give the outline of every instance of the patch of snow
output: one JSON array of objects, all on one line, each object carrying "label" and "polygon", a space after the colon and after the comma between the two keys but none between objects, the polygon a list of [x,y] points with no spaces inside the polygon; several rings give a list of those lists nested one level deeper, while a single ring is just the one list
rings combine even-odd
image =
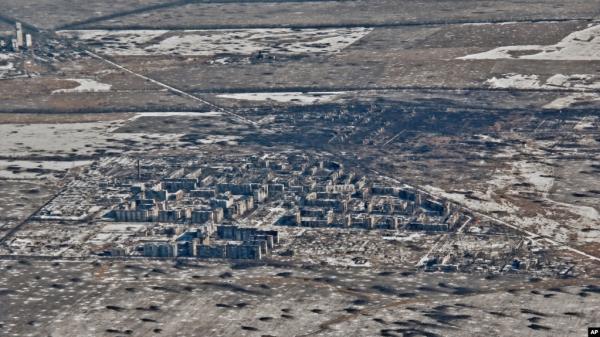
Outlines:
[{"label": "patch of snow", "polygon": [[575,74],[569,75],[557,74],[550,77],[543,83],[540,80],[538,75],[529,75],[512,73],[508,73],[498,77],[494,77],[486,81],[486,84],[493,88],[536,89],[547,90],[565,89],[583,91],[600,89],[600,78],[591,75],[583,74]]},{"label": "patch of snow", "polygon": [[512,158],[519,154],[520,153],[516,150],[512,148],[506,148],[502,150],[497,152],[492,155],[493,158]]},{"label": "patch of snow", "polygon": [[260,101],[273,101],[281,103],[293,103],[302,105],[331,102],[337,99],[346,92],[309,92],[305,93],[299,92],[287,92],[285,93],[250,93],[224,94],[218,95],[219,98],[226,98],[239,100]]},{"label": "patch of snow", "polygon": [[73,81],[79,84],[77,87],[69,89],[64,89],[54,90],[51,94],[70,93],[95,92],[107,92],[111,90],[112,85],[101,83],[91,79],[68,79],[69,81]]},{"label": "patch of snow", "polygon": [[60,220],[69,221],[80,221],[84,220],[88,217],[88,213],[85,213],[79,216],[69,216],[49,215],[41,215],[33,217],[36,219],[43,220],[49,220],[62,221]]},{"label": "patch of snow", "polygon": [[228,144],[229,145],[237,145],[237,142],[234,141],[243,138],[239,136],[217,135],[208,135],[206,138],[202,139],[196,141],[196,143],[205,144],[212,144],[224,142]]},{"label": "patch of snow", "polygon": [[228,57],[223,57],[225,58],[220,58],[213,60],[210,61],[210,64],[223,64],[221,65],[229,64],[230,58]]},{"label": "patch of snow", "polygon": [[503,22],[497,24],[499,25],[508,25],[519,24],[519,22],[513,21],[506,21],[508,22]]},{"label": "patch of snow", "polygon": [[552,169],[551,167],[543,164],[524,161],[517,161],[512,163],[513,169],[513,173],[523,179],[525,183],[533,185],[534,189],[546,196],[554,184],[554,179]]},{"label": "patch of snow", "polygon": [[0,67],[0,71],[4,71],[13,70],[14,68],[14,63],[10,62],[8,62],[7,65],[1,66]]},{"label": "patch of snow", "polygon": [[594,128],[595,124],[599,117],[587,116],[578,121],[578,123],[573,127],[574,129],[579,131],[583,130],[587,128]]},{"label": "patch of snow", "polygon": [[578,90],[591,90],[600,89],[600,79],[594,76],[586,74],[575,74],[569,75],[557,74],[550,77],[546,82],[545,86],[542,88],[564,88]]},{"label": "patch of snow", "polygon": [[538,75],[507,74],[503,76],[498,78],[494,77],[486,81],[487,85],[493,88],[505,88],[526,89],[530,89],[534,88],[537,89],[541,87]]},{"label": "patch of snow", "polygon": [[133,232],[141,230],[147,227],[147,224],[143,223],[131,223],[127,222],[129,223],[116,223],[108,224],[102,227],[101,232]]},{"label": "patch of snow", "polygon": [[483,26],[492,25],[492,23],[486,22],[476,22],[472,23],[464,23],[460,25],[462,26]]},{"label": "patch of snow", "polygon": [[483,60],[488,59],[492,60],[503,59],[553,60],[580,60],[589,61],[600,60],[600,25],[596,25],[585,29],[571,33],[558,43],[553,45],[533,45],[505,46],[496,48],[486,52],[469,55],[458,58],[465,60]]},{"label": "patch of snow", "polygon": [[222,116],[222,112],[143,112],[141,113],[137,113],[131,118],[128,120],[131,121],[136,120],[143,117],[163,117],[174,116],[197,117],[218,117]]},{"label": "patch of snow", "polygon": [[413,241],[423,236],[423,234],[421,233],[411,233],[411,234],[404,236],[382,236],[383,240],[390,241],[397,241],[404,242]]}]

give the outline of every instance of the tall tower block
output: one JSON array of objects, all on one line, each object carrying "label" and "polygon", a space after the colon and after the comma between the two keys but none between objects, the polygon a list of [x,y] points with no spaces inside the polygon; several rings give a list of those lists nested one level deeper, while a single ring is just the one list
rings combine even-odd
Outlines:
[{"label": "tall tower block", "polygon": [[16,25],[16,32],[17,44],[19,48],[23,47],[24,45],[24,37],[22,28],[22,24],[19,22],[17,22]]},{"label": "tall tower block", "polygon": [[26,34],[25,37],[25,45],[27,49],[31,49],[33,45],[32,39],[32,35],[30,34]]}]

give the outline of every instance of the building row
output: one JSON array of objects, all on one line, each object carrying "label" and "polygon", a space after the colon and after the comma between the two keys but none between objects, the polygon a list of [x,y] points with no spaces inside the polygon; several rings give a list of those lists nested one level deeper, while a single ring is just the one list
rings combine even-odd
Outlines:
[{"label": "building row", "polygon": [[177,257],[193,257],[210,259],[246,259],[259,260],[270,254],[271,250],[279,243],[279,235],[277,231],[269,230],[262,230],[255,228],[248,228],[231,225],[221,225],[216,228],[216,238],[212,240],[210,232],[197,230],[183,233],[174,240],[166,240],[147,242],[143,244],[142,254],[146,257],[168,258]]}]

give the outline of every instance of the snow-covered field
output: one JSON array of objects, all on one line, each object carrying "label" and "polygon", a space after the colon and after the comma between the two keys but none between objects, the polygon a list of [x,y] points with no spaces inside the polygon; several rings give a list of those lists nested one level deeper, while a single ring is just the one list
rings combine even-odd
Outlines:
[{"label": "snow-covered field", "polygon": [[69,81],[77,82],[78,86],[74,88],[68,89],[64,89],[54,90],[51,94],[70,93],[95,92],[107,92],[111,90],[112,85],[98,82],[98,81],[91,79],[66,79]]},{"label": "snow-covered field", "polygon": [[[46,124],[6,124],[0,125],[0,155],[16,159],[33,156],[55,156],[68,157],[72,155],[92,155],[99,149],[109,148],[113,151],[120,152],[127,150],[130,141],[143,145],[147,148],[160,147],[179,144],[179,139],[186,134],[177,130],[167,133],[129,132],[117,132],[120,127],[141,118],[154,118],[172,116],[207,118],[217,118],[221,116],[221,112],[146,112],[135,114],[131,119],[115,121],[80,123]],[[206,144],[223,143],[230,145],[238,145],[237,140],[243,137],[232,135],[223,135],[208,134],[195,140],[198,145]]]},{"label": "snow-covered field", "polygon": [[496,77],[493,77],[485,82],[490,88],[513,89],[523,89],[554,90],[559,89],[581,91],[569,94],[558,98],[546,104],[543,108],[548,109],[560,109],[568,107],[580,102],[600,101],[600,94],[593,92],[584,92],[588,90],[600,90],[600,79],[598,76],[585,74],[574,74],[570,75],[558,74],[552,76],[543,81],[538,75],[532,74],[522,74],[511,73]]},{"label": "snow-covered field", "polygon": [[465,60],[474,60],[489,59],[493,60],[504,59],[550,60],[558,60],[562,61],[575,60],[591,61],[600,60],[600,25],[595,25],[580,31],[573,32],[556,44],[552,45],[532,45],[504,46],[496,48],[486,52],[469,55],[458,58]]},{"label": "snow-covered field", "polygon": [[[26,156],[38,153],[45,155],[60,153],[69,153],[73,149],[81,150],[80,154],[85,153],[90,153],[94,150],[91,146],[100,142],[102,138],[108,137],[106,131],[110,124],[106,122],[95,122],[93,123],[44,124],[6,124],[0,125],[0,155],[13,157]],[[85,147],[88,143],[91,147]]]},{"label": "snow-covered field", "polygon": [[258,101],[272,101],[282,103],[293,103],[301,105],[306,105],[331,102],[336,100],[346,92],[309,92],[305,93],[299,92],[288,92],[286,93],[248,93],[226,94],[219,95],[216,97],[239,100]]},{"label": "snow-covered field", "polygon": [[84,42],[96,45],[101,42],[101,46],[95,47],[96,52],[103,53],[110,55],[137,56],[166,55],[211,56],[219,54],[232,54],[249,55],[260,51],[272,53],[287,54],[331,53],[338,52],[354,43],[373,30],[369,28],[303,29],[299,30],[287,29],[200,30],[184,30],[180,31],[158,30],[80,30],[60,31],[59,34],[71,38],[76,38]]}]

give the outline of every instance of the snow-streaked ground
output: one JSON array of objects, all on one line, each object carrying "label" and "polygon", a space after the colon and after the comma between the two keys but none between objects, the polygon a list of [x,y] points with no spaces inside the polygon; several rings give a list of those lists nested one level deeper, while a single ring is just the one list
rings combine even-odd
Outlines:
[{"label": "snow-streaked ground", "polygon": [[[597,235],[594,231],[582,232],[581,229],[600,223],[600,212],[593,207],[585,206],[557,201],[551,199],[550,193],[555,183],[555,177],[553,165],[543,162],[536,162],[521,159],[509,162],[509,167],[497,170],[491,179],[481,188],[486,193],[479,191],[471,191],[469,198],[466,193],[450,193],[433,186],[423,186],[424,189],[435,195],[443,197],[461,204],[473,210],[488,214],[498,212],[504,215],[498,215],[499,219],[515,225],[519,227],[553,239],[559,242],[568,242],[571,235],[577,235],[578,240],[585,242],[592,242]],[[542,199],[545,203],[552,204],[543,209],[531,208],[516,204],[514,199],[519,200],[527,200],[531,194],[537,195],[536,199]],[[582,125],[588,125],[590,120],[582,121]],[[508,153],[503,157],[510,158],[512,153]],[[526,147],[525,152],[529,152],[533,150]]]},{"label": "snow-streaked ground", "polygon": [[553,109],[557,110],[566,108],[574,105],[580,103],[600,101],[600,95],[593,93],[576,93],[561,97],[556,99],[543,106],[544,109]]},{"label": "snow-streaked ground", "polygon": [[[585,29],[571,33],[554,45],[528,45],[504,46],[480,53],[468,55],[458,58],[462,60],[494,60],[511,59],[557,61],[595,61],[600,60],[600,25],[592,25]],[[490,87],[497,88],[532,89],[555,89],[560,88],[582,90],[600,89],[600,80],[591,75],[581,74],[568,75],[556,74],[542,83],[537,75],[527,74],[507,74],[500,77],[494,77],[486,82]],[[594,93],[574,93],[554,100],[545,105],[544,109],[561,109],[569,107],[577,103],[600,101],[600,94]]]},{"label": "snow-streaked ground", "polygon": [[216,97],[239,100],[258,101],[272,101],[282,103],[293,103],[301,105],[306,105],[331,102],[336,100],[346,92],[306,92],[308,93],[297,92],[277,93],[273,92],[271,93],[248,93],[226,94],[219,95]]},{"label": "snow-streaked ground", "polygon": [[563,89],[576,90],[580,91],[600,89],[600,78],[596,76],[584,74],[573,74],[569,75],[559,74],[554,75],[548,78],[544,82],[538,75],[532,74],[523,74],[509,73],[497,77],[493,77],[485,82],[487,85],[493,88],[537,89],[546,90]]},{"label": "snow-streaked ground", "polygon": [[600,123],[600,117],[596,116],[587,116],[585,117],[580,119],[577,123],[573,128],[576,130],[583,130],[587,128],[594,128],[599,121]]},{"label": "snow-streaked ground", "polygon": [[60,35],[96,44],[102,42],[102,46],[94,48],[96,52],[112,55],[135,56],[167,55],[210,56],[218,54],[232,54],[249,55],[260,51],[272,53],[287,54],[331,53],[338,52],[354,43],[372,31],[372,28],[357,28],[309,29],[296,30],[284,28],[279,29],[191,30],[174,31],[164,30],[82,30],[60,31]]},{"label": "snow-streaked ground", "polygon": [[[53,161],[45,160],[41,161],[13,160],[0,160],[0,178],[19,179],[46,179],[52,176],[52,173],[63,171],[79,166],[87,165],[92,162],[87,160],[67,161]],[[30,169],[37,169],[44,170],[44,172],[35,172]],[[53,172],[46,172],[46,170],[51,171]]]},{"label": "snow-streaked ground", "polygon": [[0,71],[6,71],[14,69],[14,63],[10,62],[6,62],[8,63],[5,65],[1,65],[0,67]]},{"label": "snow-streaked ground", "polygon": [[503,46],[484,52],[465,56],[458,58],[464,60],[481,60],[516,59],[539,60],[556,60],[565,61],[574,60],[591,61],[600,60],[600,25],[596,25],[585,29],[571,33],[556,44],[552,45],[531,45]]},{"label": "snow-streaked ground", "polygon": [[77,82],[78,86],[74,88],[68,89],[64,89],[54,90],[51,94],[71,93],[94,92],[107,92],[111,90],[112,85],[98,82],[98,81],[91,79],[66,79],[69,81]]},{"label": "snow-streaked ground", "polygon": [[492,189],[488,189],[485,193],[479,193],[475,191],[471,196],[477,198],[477,199],[467,197],[465,193],[451,193],[434,186],[427,185],[421,187],[434,195],[439,196],[458,203],[474,210],[486,213],[499,212],[503,212],[514,213],[518,212],[519,208],[507,202],[495,200],[493,198],[493,193]]},{"label": "snow-streaked ground", "polygon": [[527,184],[540,193],[546,196],[554,184],[553,172],[551,167],[542,163],[538,163],[527,161],[516,161],[512,163],[514,176],[519,177],[522,182]]},{"label": "snow-streaked ground", "polygon": [[0,78],[4,77],[5,75],[11,71],[15,70],[15,63],[10,61],[13,60],[14,56],[15,55],[9,54],[0,53]]}]

